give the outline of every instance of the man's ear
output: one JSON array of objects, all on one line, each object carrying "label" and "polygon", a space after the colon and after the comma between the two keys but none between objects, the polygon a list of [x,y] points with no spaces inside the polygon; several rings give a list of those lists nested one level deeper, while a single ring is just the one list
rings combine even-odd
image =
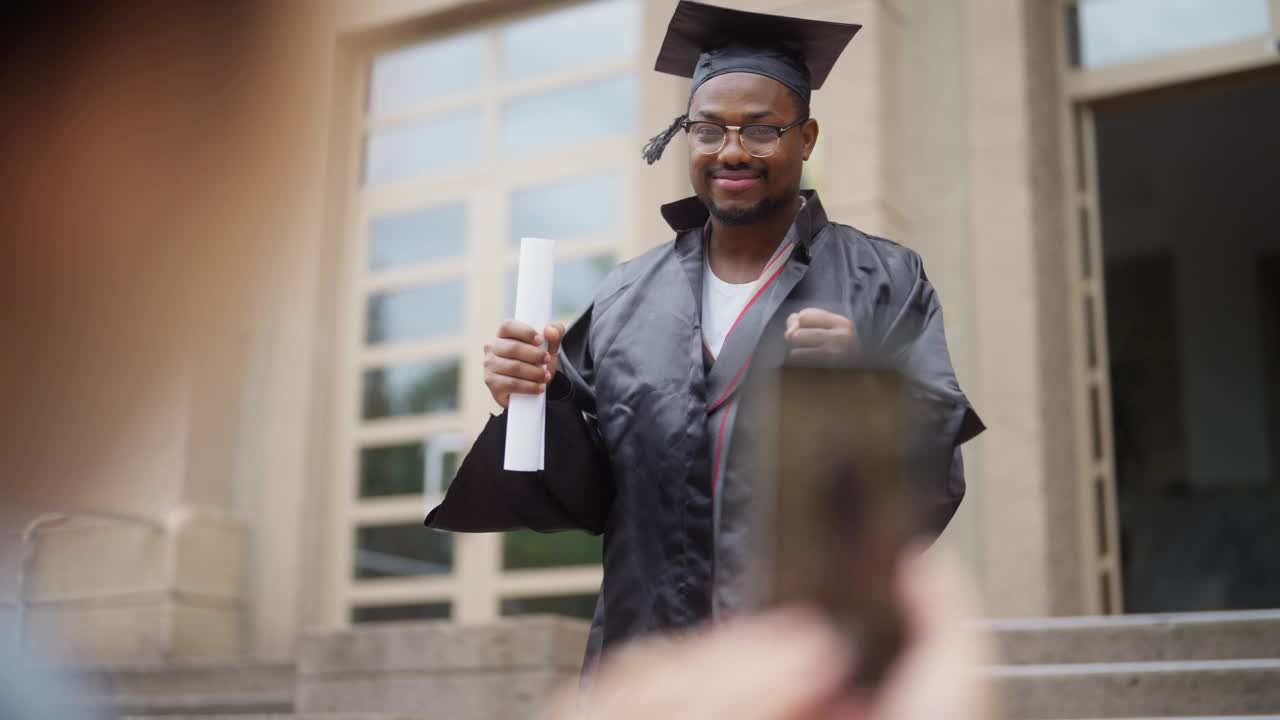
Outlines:
[{"label": "man's ear", "polygon": [[818,140],[819,132],[819,122],[815,119],[810,119],[801,129],[802,133],[803,147],[803,158],[805,161],[809,160]]}]

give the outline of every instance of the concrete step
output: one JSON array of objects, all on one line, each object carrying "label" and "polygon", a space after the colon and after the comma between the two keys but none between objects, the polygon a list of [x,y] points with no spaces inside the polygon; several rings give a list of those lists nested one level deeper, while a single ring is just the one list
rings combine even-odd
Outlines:
[{"label": "concrete step", "polygon": [[[448,623],[390,623],[348,630],[322,630],[311,633],[303,643],[296,665],[251,663],[186,664],[166,667],[121,667],[85,670],[78,675],[94,703],[122,716],[210,719],[221,716],[238,720],[296,717],[311,720],[416,720],[426,709],[432,719],[471,720],[529,717],[553,689],[576,676],[586,638],[586,623],[553,618],[529,617],[475,628]],[[1009,720],[1173,718],[1280,717],[1280,611],[989,621],[1004,650],[1003,665],[990,668],[990,676],[1000,682]]]},{"label": "concrete step", "polygon": [[[437,720],[437,716],[375,713],[355,714],[274,714],[252,715],[135,715],[120,716],[119,720]],[[1228,716],[1163,717],[1127,718],[1122,720],[1280,720],[1280,715],[1234,715]],[[1095,718],[1087,720],[1110,720],[1112,719]]]},{"label": "concrete step", "polygon": [[[200,714],[182,715],[131,715],[121,716],[119,720],[436,720],[434,716],[375,713],[310,714],[209,715]],[[1224,716],[1167,717],[1127,718],[1123,720],[1280,720],[1280,715],[1234,715]],[[1109,720],[1102,718],[1091,718],[1090,720]]]},{"label": "concrete step", "polygon": [[275,695],[244,695],[236,697],[228,697],[224,695],[192,695],[167,697],[135,696],[87,697],[84,704],[114,716],[189,717],[234,716],[242,719],[247,716],[286,715],[293,710],[292,698],[283,699]]},{"label": "concrete step", "polygon": [[248,714],[289,713],[293,710],[296,681],[295,668],[292,663],[220,662],[216,663],[188,663],[170,666],[121,666],[69,671],[70,678],[80,690],[86,703],[120,715],[207,715],[229,714],[241,716]]},{"label": "concrete step", "polygon": [[523,720],[534,716],[552,692],[577,679],[587,640],[588,623],[542,615],[501,620],[484,626],[467,626],[444,622],[406,623],[377,623],[349,630],[316,630],[304,638],[299,655],[297,710],[303,713],[336,713],[374,710],[411,714],[429,709],[433,717],[454,720]]},{"label": "concrete step", "polygon": [[425,715],[413,715],[374,713],[345,713],[343,714],[271,714],[249,715],[206,715],[202,714],[169,716],[143,715],[122,716],[119,720],[437,720]]},{"label": "concrete step", "polygon": [[[1280,660],[1238,660],[1002,666],[990,667],[988,675],[1000,685],[1008,720],[1064,720],[1070,718],[1175,718],[1280,717]],[[288,715],[289,707],[279,695],[254,697],[244,693],[236,695],[225,693],[205,696],[113,697],[108,705],[127,717],[208,720],[221,716],[229,720],[300,718],[304,720],[428,720],[404,707],[398,713],[322,712]],[[416,708],[450,709],[460,717],[473,715],[461,709],[481,705],[488,716],[527,716],[533,696],[524,698],[518,713],[504,713],[506,702],[490,708],[482,696],[502,694],[495,685],[482,693],[468,681],[479,678],[449,677],[448,687],[436,687],[438,680],[416,675],[390,693],[379,692],[367,697],[354,686],[345,688],[346,702],[369,707],[403,702]],[[509,674],[493,678],[503,685],[519,685]],[[374,681],[366,676],[360,686]]]},{"label": "concrete step", "polygon": [[[436,720],[433,716],[374,713],[357,714],[348,713],[344,714],[295,714],[233,715],[133,715],[123,716],[118,720]],[[1235,715],[1229,716],[1163,717],[1127,718],[1123,720],[1280,720],[1280,715]],[[1100,718],[1087,720],[1109,720]]]},{"label": "concrete step", "polygon": [[1280,610],[1247,611],[987,621],[985,625],[995,632],[1001,652],[1001,662],[1010,665],[1280,658]]},{"label": "concrete step", "polygon": [[990,667],[989,673],[1001,686],[1007,720],[1066,720],[1072,718],[1120,718],[1255,715],[1280,714],[1280,660],[1211,660],[1199,661],[1003,666]]}]

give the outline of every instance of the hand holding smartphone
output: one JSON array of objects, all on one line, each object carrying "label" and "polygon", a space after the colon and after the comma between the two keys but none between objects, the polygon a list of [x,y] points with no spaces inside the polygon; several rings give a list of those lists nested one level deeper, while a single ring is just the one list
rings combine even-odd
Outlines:
[{"label": "hand holding smartphone", "polygon": [[785,367],[760,388],[756,405],[758,481],[752,531],[755,564],[751,571],[753,600],[758,607],[798,604],[819,608],[851,642],[857,660],[852,685],[872,689],[880,683],[905,642],[904,616],[894,597],[895,580],[903,550],[920,531],[910,492],[908,452],[913,424],[907,384],[900,374],[892,370],[815,367]]}]

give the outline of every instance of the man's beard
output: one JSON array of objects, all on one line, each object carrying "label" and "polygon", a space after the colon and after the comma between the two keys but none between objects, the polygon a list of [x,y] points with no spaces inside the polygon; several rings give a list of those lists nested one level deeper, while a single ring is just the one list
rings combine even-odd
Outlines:
[{"label": "man's beard", "polygon": [[707,208],[710,215],[725,225],[734,226],[742,226],[754,224],[768,219],[788,208],[798,192],[764,198],[752,206],[739,208],[720,208],[709,195],[699,197]]}]

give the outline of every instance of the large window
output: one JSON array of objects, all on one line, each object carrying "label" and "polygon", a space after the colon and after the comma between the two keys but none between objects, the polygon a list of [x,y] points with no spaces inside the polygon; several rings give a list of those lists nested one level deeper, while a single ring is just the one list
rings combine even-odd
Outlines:
[{"label": "large window", "polygon": [[1118,65],[1168,56],[1183,52],[1219,46],[1267,34],[1271,28],[1269,0],[1080,0],[1071,10],[1070,37],[1073,65],[1089,69]]},{"label": "large window", "polygon": [[337,573],[337,616],[350,622],[436,618],[480,622],[511,614],[542,612],[589,616],[600,577],[601,541],[583,534],[448,535],[423,529],[422,515],[441,500],[470,442],[495,408],[482,383],[482,347],[511,308],[519,239],[530,235],[558,240],[554,306],[558,318],[568,321],[581,313],[627,243],[629,168],[639,161],[637,54],[641,29],[641,0],[595,0],[462,28],[372,52],[362,60],[357,131],[352,139],[356,168],[345,265],[346,284],[338,426],[337,501],[346,572]]}]

